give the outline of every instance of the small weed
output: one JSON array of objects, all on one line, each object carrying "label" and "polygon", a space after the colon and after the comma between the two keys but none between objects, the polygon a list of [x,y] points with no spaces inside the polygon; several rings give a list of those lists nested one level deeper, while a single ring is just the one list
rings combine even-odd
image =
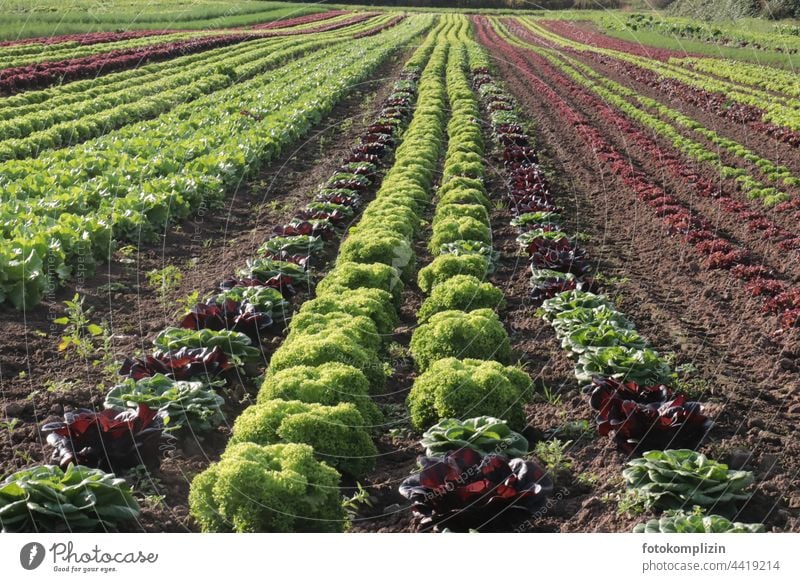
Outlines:
[{"label": "small weed", "polygon": [[119,262],[126,265],[131,265],[135,263],[136,259],[135,257],[138,251],[136,247],[132,245],[125,245],[116,250],[119,255]]},{"label": "small weed", "polygon": [[91,323],[90,318],[93,310],[84,306],[84,298],[76,294],[71,301],[65,301],[66,316],[55,319],[54,323],[65,326],[61,341],[58,346],[59,351],[73,350],[79,357],[87,358],[95,352],[95,339],[104,334],[104,327]]},{"label": "small weed", "polygon": [[148,283],[157,293],[158,300],[163,307],[167,307],[169,303],[171,294],[180,286],[183,276],[179,268],[173,265],[168,265],[162,269],[149,271],[146,275]]},{"label": "small weed", "polygon": [[406,427],[396,427],[389,430],[388,433],[392,439],[405,440],[411,439],[413,437],[413,433],[410,428]]},{"label": "small weed", "polygon": [[12,419],[0,422],[0,426],[4,427],[8,432],[13,431],[22,421],[18,418],[10,418]]},{"label": "small weed", "polygon": [[642,496],[642,494],[635,490],[626,490],[617,496],[618,508],[618,513],[634,516],[643,514],[648,508],[646,498]]},{"label": "small weed", "polygon": [[630,283],[630,278],[626,277],[610,275],[606,275],[600,272],[597,272],[594,277],[594,280],[598,283],[605,286],[612,287],[616,287],[625,285]]},{"label": "small weed", "polygon": [[77,382],[66,380],[61,379],[57,380],[50,380],[46,381],[43,385],[46,391],[53,393],[64,392],[68,392],[72,390],[77,386]]},{"label": "small weed", "polygon": [[546,433],[549,438],[557,437],[570,439],[574,442],[588,437],[593,434],[591,423],[585,420],[578,420],[568,421],[561,425],[552,429]]},{"label": "small weed", "polygon": [[207,249],[211,248],[214,243],[214,239],[212,238],[207,238],[202,241],[202,248]]},{"label": "small weed", "polygon": [[23,449],[14,449],[14,457],[19,459],[23,461],[27,465],[35,463],[34,457],[27,451]]},{"label": "small weed", "polygon": [[[691,363],[686,363],[675,366],[672,375],[672,380],[671,385],[675,390],[683,393],[692,400],[697,400],[701,398],[710,391],[710,384],[706,379],[696,376],[699,372],[695,365]],[[673,355],[672,362],[674,363],[675,356]]]},{"label": "small weed", "polygon": [[180,302],[183,311],[190,311],[195,308],[200,301],[199,291],[195,290],[182,299]]},{"label": "small weed", "polygon": [[576,475],[575,480],[580,484],[589,487],[595,487],[599,480],[599,476],[597,474],[589,472],[584,472]]},{"label": "small weed", "polygon": [[163,488],[163,482],[157,477],[152,475],[150,471],[143,465],[138,465],[128,470],[125,475],[126,480],[130,483],[132,489],[144,497],[160,497],[163,501],[163,496],[159,493]]},{"label": "small weed", "polygon": [[540,397],[546,402],[551,405],[558,406],[562,404],[562,397],[559,391],[555,391],[547,385],[543,385],[542,391]]},{"label": "small weed", "polygon": [[534,448],[535,455],[543,462],[553,475],[563,471],[568,471],[572,466],[572,461],[565,457],[566,450],[572,445],[572,441],[562,441],[558,439],[554,439],[549,441],[541,441],[537,443]]},{"label": "small weed", "polygon": [[104,294],[117,293],[128,293],[132,291],[128,286],[122,283],[118,282],[111,282],[97,287],[97,291]]},{"label": "small weed", "polygon": [[351,517],[355,517],[358,513],[362,506],[373,507],[373,503],[369,491],[363,487],[360,482],[356,484],[357,490],[351,497],[343,496],[342,505],[345,510]]},{"label": "small weed", "polygon": [[503,211],[508,209],[508,202],[503,199],[499,199],[495,201],[494,200],[493,205],[494,209],[498,211]]}]

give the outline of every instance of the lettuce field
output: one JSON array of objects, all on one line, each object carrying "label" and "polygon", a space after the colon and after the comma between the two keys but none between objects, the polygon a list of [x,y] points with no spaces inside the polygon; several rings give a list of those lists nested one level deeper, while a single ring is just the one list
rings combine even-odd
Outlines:
[{"label": "lettuce field", "polygon": [[271,2],[170,2],[134,17],[126,11],[28,13],[24,2],[9,1],[0,31],[0,353],[0,525],[3,532],[799,532],[800,522],[800,89],[797,27],[775,24],[773,30],[708,29],[691,21],[605,11],[428,10]]}]

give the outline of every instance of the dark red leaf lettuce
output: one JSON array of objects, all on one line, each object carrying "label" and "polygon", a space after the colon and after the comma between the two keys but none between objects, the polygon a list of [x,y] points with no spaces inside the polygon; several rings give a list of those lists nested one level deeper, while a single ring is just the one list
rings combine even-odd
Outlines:
[{"label": "dark red leaf lettuce", "polygon": [[176,380],[189,380],[195,378],[208,379],[219,375],[234,367],[220,347],[212,348],[183,348],[179,350],[165,353],[161,352],[142,358],[126,358],[118,374],[137,380],[158,374],[162,374]]},{"label": "dark red leaf lettuce", "polygon": [[639,451],[690,448],[696,448],[713,425],[713,421],[703,414],[701,403],[688,401],[685,395],[675,393],[665,385],[641,386],[633,382],[623,382],[608,378],[593,378],[593,384],[584,389],[591,392],[590,404],[597,413],[598,432],[605,437],[611,435],[620,450],[628,454]]},{"label": "dark red leaf lettuce", "polygon": [[501,516],[508,517],[533,514],[542,507],[553,488],[552,479],[535,463],[520,458],[509,460],[497,455],[483,456],[470,448],[464,448],[439,457],[422,457],[418,460],[422,466],[421,472],[406,479],[400,486],[400,494],[412,501],[412,510],[415,515],[422,517],[421,524],[433,524],[461,529],[475,528],[485,525]]},{"label": "dark red leaf lettuce", "polygon": [[135,410],[106,409],[100,412],[84,409],[66,413],[63,421],[48,423],[42,427],[43,432],[49,433],[46,441],[54,447],[53,460],[64,469],[70,464],[86,466],[112,472],[120,472],[138,465],[154,468],[160,464],[159,449],[164,438],[162,418],[156,412],[145,405],[141,405]]}]

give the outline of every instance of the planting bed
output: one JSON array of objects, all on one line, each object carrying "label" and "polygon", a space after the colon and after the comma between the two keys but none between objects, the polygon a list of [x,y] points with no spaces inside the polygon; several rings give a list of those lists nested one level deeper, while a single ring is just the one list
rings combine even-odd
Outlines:
[{"label": "planting bed", "polygon": [[[520,532],[800,531],[798,423],[800,419],[800,108],[800,85],[785,71],[619,41],[582,22],[509,15],[422,14],[338,9],[220,30],[93,33],[0,44],[0,319],[6,332],[0,342],[0,524],[4,531],[405,532]],[[97,495],[67,514],[56,509],[77,502],[76,490],[57,486],[87,478]]]}]

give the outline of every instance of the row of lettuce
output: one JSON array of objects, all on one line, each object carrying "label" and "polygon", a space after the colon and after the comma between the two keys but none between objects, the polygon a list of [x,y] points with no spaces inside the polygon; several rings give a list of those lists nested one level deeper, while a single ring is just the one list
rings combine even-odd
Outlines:
[{"label": "row of lettuce", "polygon": [[522,514],[529,517],[544,506],[554,484],[543,468],[528,458],[528,442],[520,433],[526,423],[523,404],[530,401],[534,390],[527,372],[511,364],[510,338],[497,313],[504,305],[504,292],[486,280],[495,268],[499,256],[493,249],[490,216],[492,202],[486,188],[486,153],[477,98],[470,84],[470,71],[487,68],[489,59],[483,48],[465,35],[450,47],[447,71],[447,91],[452,115],[447,128],[448,147],[432,222],[432,234],[428,249],[434,260],[418,273],[418,286],[427,296],[417,313],[419,324],[411,336],[410,351],[420,372],[406,398],[412,427],[424,432],[421,443],[426,453],[418,461],[422,469],[402,482],[399,493],[408,499],[421,528],[460,530],[494,527]]},{"label": "row of lettuce", "polygon": [[[261,339],[280,336],[290,320],[285,346],[297,345],[298,336],[317,337],[315,332],[341,315],[327,301],[341,299],[348,309],[378,311],[385,296],[377,289],[361,293],[353,286],[358,277],[371,276],[382,266],[347,263],[336,269],[318,286],[317,297],[292,316],[292,298],[306,297],[313,289],[312,273],[361,207],[363,198],[374,188],[413,108],[420,68],[433,48],[430,38],[405,68],[375,120],[309,204],[273,233],[241,271],[221,283],[217,292],[187,312],[177,327],[169,327],[155,337],[153,354],[125,360],[119,373],[127,378],[108,393],[102,413],[84,409],[66,413],[64,421],[44,425],[57,465],[34,467],[9,476],[0,487],[0,522],[5,531],[112,531],[125,526],[138,514],[138,506],[125,482],[114,475],[141,463],[151,469],[158,467],[163,450],[175,438],[202,439],[203,435],[224,423],[222,388],[253,376],[263,358]],[[311,475],[339,479],[335,470],[313,458],[309,444],[340,443],[331,453],[319,445],[317,455],[343,471],[361,476],[375,459],[370,433],[381,425],[383,415],[368,396],[381,375],[370,372],[366,361],[313,366],[278,363],[282,353],[291,360],[290,348],[274,355],[269,376],[257,398],[269,406],[251,406],[237,421],[231,445],[255,440],[262,443],[288,467],[308,467]],[[379,334],[370,318],[346,316],[356,324],[350,327],[338,318],[351,338],[358,330]],[[369,453],[365,458],[339,454],[343,446]],[[340,503],[338,491],[326,490],[323,497]],[[67,504],[76,511],[54,514],[56,506]],[[381,333],[391,333],[391,320],[382,322]],[[377,337],[360,336],[368,347]],[[256,425],[267,418],[265,427]]]},{"label": "row of lettuce", "polygon": [[9,160],[0,165],[0,227],[4,233],[0,243],[0,300],[18,308],[31,307],[40,301],[42,294],[68,281],[79,267],[84,275],[90,274],[97,262],[107,259],[116,240],[146,241],[155,239],[171,221],[183,219],[201,207],[209,211],[220,207],[225,194],[302,136],[344,96],[369,77],[386,56],[421,33],[430,23],[430,16],[413,17],[378,35],[341,44],[324,40],[293,43],[277,51],[262,47],[263,54],[242,68],[255,67],[245,80],[178,106],[152,120],[135,123],[72,147],[46,152],[35,159]]},{"label": "row of lettuce", "polygon": [[[631,165],[583,115],[574,111],[548,88],[559,107],[569,116],[584,139],[588,141],[600,160],[615,171],[664,222],[670,233],[681,237],[682,241],[704,258],[702,265],[707,269],[723,269],[742,282],[746,294],[763,299],[762,311],[777,316],[780,327],[786,330],[796,326],[800,312],[800,291],[794,288],[777,272],[764,265],[756,264],[757,258],[750,250],[739,245],[729,236],[713,227],[713,222],[690,204],[652,183],[642,171]],[[570,64],[589,69],[573,59],[563,59],[554,52],[513,37],[497,22],[497,33],[510,44],[532,52],[543,62],[542,68],[554,83],[562,86],[583,106],[593,108],[597,117],[621,129],[632,142],[653,158],[661,160],[661,167],[704,197],[717,199],[725,212],[738,215],[732,222],[741,226],[747,238],[756,233],[774,244],[779,257],[785,251],[797,248],[798,240],[796,232],[779,227],[777,223],[738,199],[738,193],[720,193],[720,186],[701,176],[683,158],[682,138],[664,123],[628,102],[605,91],[602,86],[611,82],[595,83]],[[756,187],[766,198],[757,198],[766,204],[769,197],[775,197],[770,204],[786,199],[785,193],[777,192],[774,188],[764,189],[744,169],[721,166],[722,175],[730,178],[746,176],[746,182],[735,178],[738,189]],[[674,148],[663,147],[654,141],[650,131],[654,129],[658,135],[666,127],[664,135],[675,137]],[[786,212],[797,208],[797,199],[793,198],[774,207],[777,212]],[[719,160],[718,154],[707,151],[709,160]],[[726,168],[735,171],[729,175],[725,173]]]},{"label": "row of lettuce", "polygon": [[[165,63],[138,66],[136,70],[100,76],[90,81],[81,81],[39,91],[33,91],[0,101],[0,159],[22,159],[36,156],[48,150],[75,145],[110,132],[120,127],[155,117],[199,97],[247,80],[287,60],[350,38],[354,35],[373,34],[384,30],[383,25],[360,32],[349,29],[325,35],[316,33],[313,38],[261,39],[248,38],[250,42],[209,50],[172,59]],[[274,61],[273,53],[284,54],[283,61]],[[282,53],[286,49],[293,49],[288,53]]]},{"label": "row of lettuce", "polygon": [[667,510],[658,518],[635,527],[636,532],[763,532],[763,525],[732,522],[725,515],[734,515],[739,504],[751,495],[744,491],[754,480],[752,472],[733,471],[693,450],[704,440],[714,423],[703,414],[702,406],[669,387],[672,375],[668,362],[656,352],[636,330],[634,325],[607,297],[585,290],[591,286],[590,265],[585,252],[565,232],[565,222],[510,97],[500,88],[486,68],[474,78],[505,162],[506,198],[515,217],[511,224],[519,229],[520,250],[530,258],[532,299],[541,303],[540,315],[551,324],[565,351],[575,360],[575,379],[587,384],[584,389],[597,422],[599,435],[612,437],[619,450],[627,455],[643,455],[628,462],[623,474],[630,495],[650,510]]},{"label": "row of lettuce", "polygon": [[[671,143],[688,157],[702,164],[708,164],[723,177],[734,179],[742,192],[770,207],[790,199],[790,194],[777,188],[778,184],[790,188],[800,185],[800,178],[794,176],[789,168],[757,155],[745,146],[711,130],[677,110],[636,92],[599,73],[564,51],[546,49],[540,45],[554,43],[559,47],[581,51],[632,64],[704,90],[721,92],[727,100],[736,100],[736,90],[730,87],[710,87],[708,83],[700,83],[679,68],[665,70],[663,63],[614,51],[605,51],[562,39],[540,26],[522,19],[496,22],[499,32],[511,42],[541,55],[560,69],[575,82],[594,92]],[[766,94],[758,94],[740,102],[747,105],[778,107],[783,101],[779,98]],[[764,121],[787,127],[793,130],[800,128],[800,121],[794,124],[774,115],[765,115]],[[781,106],[792,109],[786,115],[791,119],[798,114],[791,102],[791,98],[787,98],[790,103]],[[749,164],[765,177],[759,181],[750,169],[739,166]],[[737,160],[737,165],[726,164],[726,155]],[[527,43],[520,39],[532,36],[538,44]],[[699,140],[685,135],[682,131],[699,136]],[[707,141],[712,145],[706,146],[703,141]]]},{"label": "row of lettuce", "polygon": [[[419,79],[417,107],[392,165],[375,197],[341,246],[334,267],[318,285],[315,299],[305,304],[293,321],[288,338],[272,357],[257,404],[247,409],[236,422],[231,443],[219,462],[193,480],[190,497],[190,510],[205,531],[340,531],[347,525],[340,501],[338,469],[360,478],[374,466],[377,451],[370,435],[382,428],[381,414],[370,397],[383,391],[386,378],[382,355],[393,334],[403,287],[414,267],[413,241],[437,164],[445,115],[442,77],[446,59],[446,37],[454,24],[446,18],[412,56],[405,69],[417,70],[427,63]],[[291,428],[305,426],[304,432]]]}]

